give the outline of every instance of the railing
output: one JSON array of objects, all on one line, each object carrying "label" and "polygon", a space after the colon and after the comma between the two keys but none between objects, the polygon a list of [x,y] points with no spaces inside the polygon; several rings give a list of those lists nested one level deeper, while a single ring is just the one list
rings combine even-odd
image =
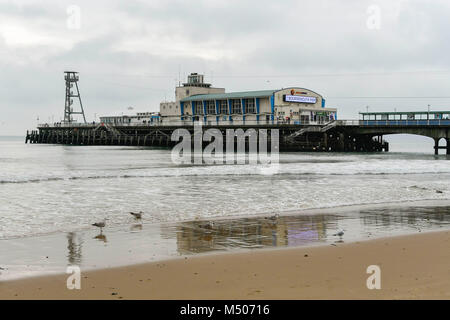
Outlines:
[{"label": "railing", "polygon": [[101,124],[99,123],[55,123],[51,124],[45,123],[40,123],[42,124],[38,124],[38,128],[54,128],[63,127],[61,128],[68,127],[95,127]]},{"label": "railing", "polygon": [[[39,123],[38,128],[55,128],[62,127],[60,128],[71,127],[96,127],[100,125],[107,125],[115,127],[173,127],[192,126],[199,123],[199,121],[185,120],[180,120],[178,121],[171,121],[139,123],[132,122],[130,123],[80,123],[70,123],[40,124]],[[329,124],[330,122],[319,123],[317,122],[303,122],[295,120],[288,121],[284,120],[235,120],[231,121],[227,120],[226,121],[222,120],[216,121],[213,120],[209,121],[203,121],[201,122],[203,126],[245,126],[266,125],[270,126],[289,125],[297,125],[321,126]]]},{"label": "railing", "polygon": [[419,119],[417,120],[360,120],[360,125],[365,126],[429,126],[450,126],[450,119],[434,120],[428,120],[424,119],[424,120]]},{"label": "railing", "polygon": [[341,126],[357,126],[361,125],[361,122],[358,120],[337,120],[335,121],[336,125]]},{"label": "railing", "polygon": [[[324,129],[330,129],[336,126],[450,126],[450,119],[443,119],[441,120],[336,120],[322,123],[314,122],[310,122],[275,120],[251,120],[245,121],[241,120],[225,121],[221,120],[217,121],[210,121],[202,122],[202,126],[262,126],[278,126],[282,125],[291,126],[299,126],[297,125],[316,127]],[[44,124],[39,124],[37,128],[49,128],[84,127],[89,127],[94,128],[103,125],[108,125],[114,127],[181,127],[192,126],[199,123],[198,121],[195,122],[191,120],[182,120],[180,121],[171,121],[140,123],[85,123],[66,123]]]}]

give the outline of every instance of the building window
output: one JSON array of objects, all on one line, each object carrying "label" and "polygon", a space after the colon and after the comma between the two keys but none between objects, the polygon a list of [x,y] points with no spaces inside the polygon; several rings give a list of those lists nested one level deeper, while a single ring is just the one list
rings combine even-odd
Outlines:
[{"label": "building window", "polygon": [[184,114],[189,114],[189,113],[192,109],[191,110],[191,106],[189,102],[185,102],[183,108],[184,106]]},{"label": "building window", "polygon": [[191,103],[193,103],[195,115],[199,115],[203,114],[203,105],[201,101],[194,101]]},{"label": "building window", "polygon": [[218,101],[219,107],[219,114],[227,114],[229,113],[228,106],[228,101],[226,100],[220,100]]},{"label": "building window", "polygon": [[242,113],[241,104],[241,100],[239,99],[232,99],[232,114],[240,114]]},{"label": "building window", "polygon": [[300,121],[303,123],[309,123],[309,115],[301,115],[300,117]]},{"label": "building window", "polygon": [[208,101],[206,101],[206,108],[207,114],[216,114],[215,102],[212,100]]},{"label": "building window", "polygon": [[255,100],[253,99],[245,99],[245,103],[246,113],[253,114],[257,113],[256,112]]}]

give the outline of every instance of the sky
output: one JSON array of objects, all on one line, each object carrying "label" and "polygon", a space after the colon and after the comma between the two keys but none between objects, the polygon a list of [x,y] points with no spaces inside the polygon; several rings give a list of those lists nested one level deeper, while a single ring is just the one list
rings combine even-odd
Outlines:
[{"label": "sky", "polygon": [[450,110],[450,49],[450,2],[446,0],[328,0],[278,1],[256,0],[124,1],[113,0],[83,1],[14,1],[0,0],[0,135],[23,135],[39,123],[60,121],[63,116],[65,92],[64,70],[79,71],[79,86],[87,120],[92,121],[102,115],[133,111],[158,111],[160,101],[174,101],[174,88],[179,81],[183,82],[190,72],[204,73],[206,81],[229,92],[281,88],[293,86],[307,88],[322,94],[328,107],[337,107],[339,119],[358,119],[360,111],[404,111],[438,110]]}]

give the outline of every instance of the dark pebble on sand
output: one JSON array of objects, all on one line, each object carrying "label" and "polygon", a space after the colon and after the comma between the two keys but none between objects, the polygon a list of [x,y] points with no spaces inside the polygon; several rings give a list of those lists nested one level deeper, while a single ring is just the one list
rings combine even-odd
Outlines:
[{"label": "dark pebble on sand", "polygon": [[305,254],[304,257],[308,257],[308,254]]}]

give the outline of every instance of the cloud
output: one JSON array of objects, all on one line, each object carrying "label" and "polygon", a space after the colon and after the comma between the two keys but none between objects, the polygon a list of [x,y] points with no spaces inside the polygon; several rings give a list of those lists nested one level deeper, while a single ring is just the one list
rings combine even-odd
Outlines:
[{"label": "cloud", "polygon": [[[160,100],[173,99],[174,87],[178,81],[183,81],[189,72],[205,73],[207,80],[229,91],[276,88],[295,86],[307,87],[325,95],[329,104],[338,107],[342,117],[353,118],[369,104],[372,109],[407,108],[423,109],[428,103],[446,105],[447,99],[347,99],[356,96],[441,96],[446,94],[450,79],[448,49],[450,5],[444,0],[428,1],[363,1],[357,0],[341,1],[325,0],[293,1],[209,1],[91,1],[81,0],[76,2],[81,11],[81,28],[77,30],[67,29],[67,8],[73,1],[20,1],[5,1],[0,4],[0,109],[3,116],[0,134],[20,134],[35,127],[37,114],[44,120],[62,117],[64,98],[63,70],[72,69],[80,71],[80,88],[88,118],[133,106],[137,109],[158,110]],[[379,30],[367,29],[368,7],[374,4],[379,6],[381,22]]]}]

